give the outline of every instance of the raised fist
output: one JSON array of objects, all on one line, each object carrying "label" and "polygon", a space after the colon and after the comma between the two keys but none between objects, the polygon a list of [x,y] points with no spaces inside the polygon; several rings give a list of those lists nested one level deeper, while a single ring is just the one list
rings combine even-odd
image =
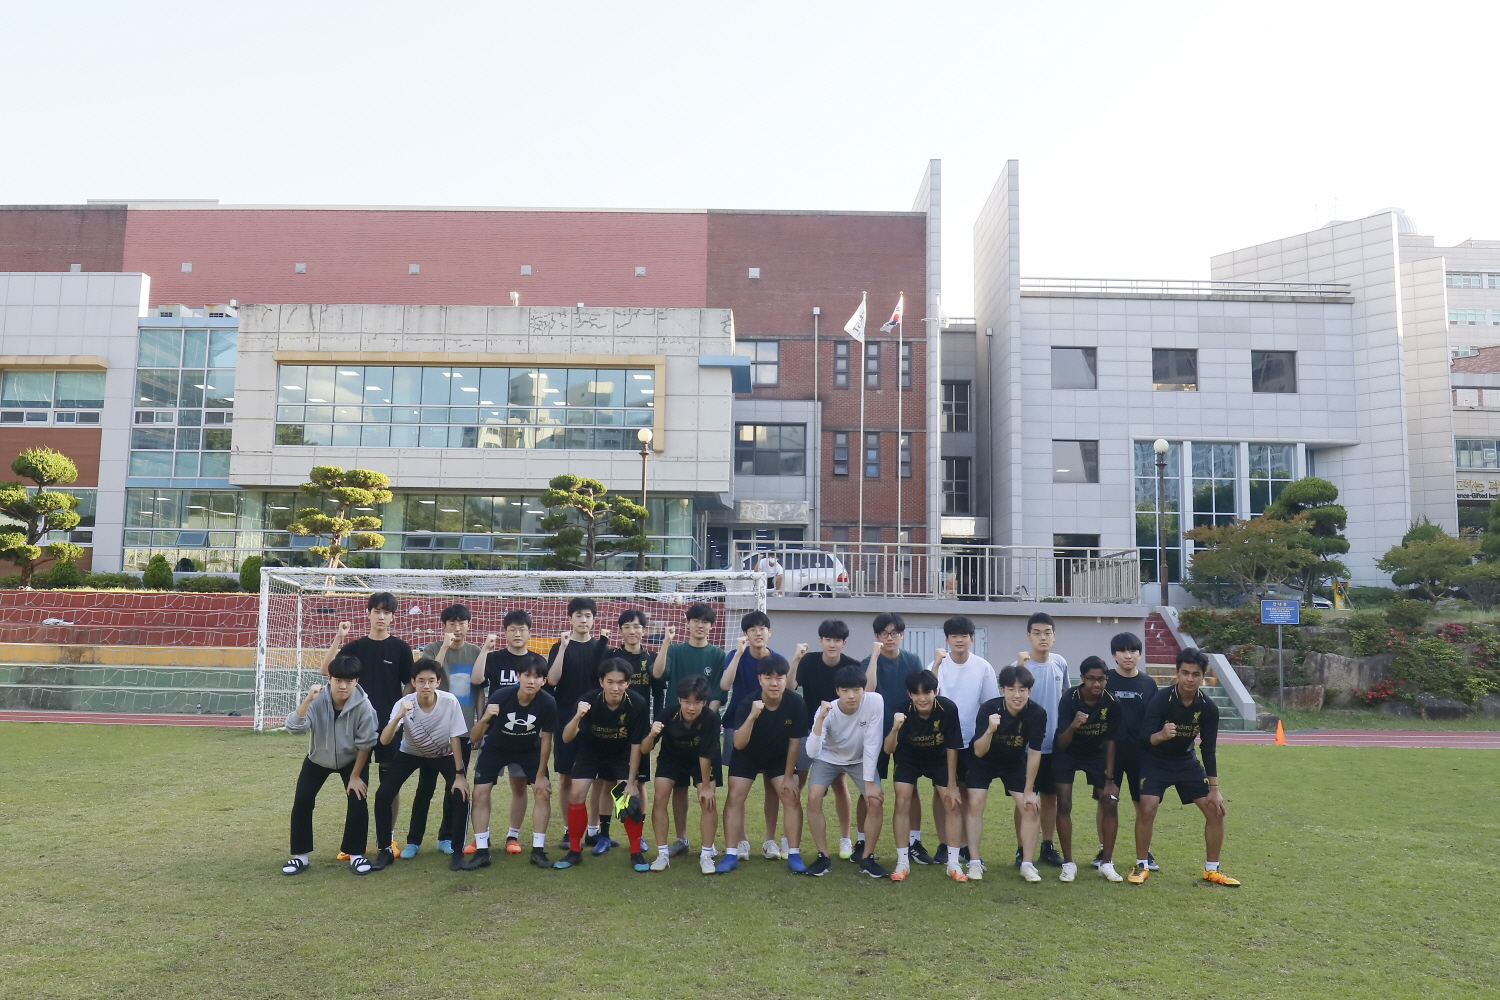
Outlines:
[{"label": "raised fist", "polygon": [[1001,722],[1001,717],[998,713],[989,715],[989,725],[991,729],[998,728]]},{"label": "raised fist", "polygon": [[591,707],[589,702],[585,701],[580,701],[577,705],[577,717],[580,718],[587,714]]},{"label": "raised fist", "polygon": [[496,717],[499,712],[499,705],[496,703],[490,703],[486,709],[482,720],[487,720]]},{"label": "raised fist", "polygon": [[736,641],[736,652],[742,653],[747,647],[749,643],[749,640],[747,636],[741,635]]},{"label": "raised fist", "polygon": [[893,715],[893,728],[900,728],[906,720],[906,714],[898,712]]},{"label": "raised fist", "polygon": [[948,650],[944,647],[938,647],[935,651],[935,665],[939,665],[948,657]]},{"label": "raised fist", "polygon": [[658,735],[664,730],[664,724],[660,721],[655,721],[651,724],[650,733],[653,737]]},{"label": "raised fist", "polygon": [[319,684],[314,684],[310,686],[307,696],[310,699],[315,698],[323,689],[323,685]]},{"label": "raised fist", "polygon": [[756,700],[752,702],[751,715],[752,718],[758,716],[764,710],[765,706],[763,700]]},{"label": "raised fist", "polygon": [[665,644],[670,644],[674,642],[676,635],[676,629],[672,626],[668,626],[665,630],[664,637]]},{"label": "raised fist", "polygon": [[348,621],[343,621],[338,624],[337,629],[337,635],[341,639],[349,634],[351,630],[351,623]]},{"label": "raised fist", "polygon": [[795,651],[795,658],[798,660],[808,652],[809,644],[804,642],[797,645]]},{"label": "raised fist", "polygon": [[1088,712],[1079,711],[1075,713],[1074,722],[1074,726],[1080,726],[1088,722],[1089,716]]},{"label": "raised fist", "polygon": [[1031,659],[1031,655],[1029,650],[1018,652],[1016,660],[1017,666],[1021,666]]}]

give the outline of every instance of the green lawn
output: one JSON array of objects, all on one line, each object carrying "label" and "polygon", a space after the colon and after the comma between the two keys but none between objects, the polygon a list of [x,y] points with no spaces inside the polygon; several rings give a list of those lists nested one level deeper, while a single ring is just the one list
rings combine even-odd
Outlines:
[{"label": "green lawn", "polygon": [[[281,876],[291,789],[305,741],[244,731],[0,723],[0,844],[0,979],[5,997],[322,998],[618,997],[622,998],[991,997],[1011,989],[1046,997],[1323,998],[1497,996],[1495,789],[1500,783],[1500,755],[1495,752],[1233,746],[1219,752],[1231,814],[1224,868],[1246,883],[1236,891],[1200,885],[1201,825],[1195,810],[1164,806],[1154,851],[1165,869],[1143,886],[1104,883],[1085,867],[1078,883],[1025,885],[1006,863],[995,864],[985,882],[960,886],[920,867],[904,885],[869,880],[844,863],[822,880],[795,876],[757,857],[733,875],[705,878],[689,863],[660,874],[637,875],[618,852],[569,872],[542,872],[504,855],[487,871],[451,874],[435,851],[360,879],[332,860],[340,811],[331,793],[320,810],[313,870],[294,879]],[[991,809],[992,858],[1003,862],[1009,817],[998,804]]]},{"label": "green lawn", "polygon": [[1500,730],[1500,719],[1491,719],[1477,713],[1460,720],[1424,720],[1419,717],[1399,717],[1371,709],[1326,709],[1320,712],[1305,712],[1288,709],[1285,713],[1278,712],[1274,695],[1268,699],[1256,698],[1261,711],[1279,715],[1286,731],[1318,729],[1398,730],[1456,731]]}]

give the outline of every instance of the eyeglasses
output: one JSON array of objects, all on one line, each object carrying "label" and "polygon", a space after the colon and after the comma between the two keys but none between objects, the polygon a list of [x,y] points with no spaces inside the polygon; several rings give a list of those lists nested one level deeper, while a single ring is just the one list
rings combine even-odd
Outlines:
[{"label": "eyeglasses", "polygon": [[897,631],[889,629],[885,631],[877,634],[877,638],[884,639],[899,637],[902,633]]}]

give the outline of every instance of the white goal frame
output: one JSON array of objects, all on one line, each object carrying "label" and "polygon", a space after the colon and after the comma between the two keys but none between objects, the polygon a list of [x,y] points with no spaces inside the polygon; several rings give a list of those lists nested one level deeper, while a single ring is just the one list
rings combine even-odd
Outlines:
[{"label": "white goal frame", "polygon": [[[332,611],[315,605],[359,599],[386,590],[399,598],[452,603],[478,599],[512,599],[522,606],[529,600],[566,600],[581,596],[600,601],[622,602],[648,609],[654,606],[681,607],[702,600],[719,603],[721,613],[766,610],[766,576],[752,571],[717,570],[671,572],[372,569],[305,567],[262,567],[257,623],[254,725],[257,731],[283,728],[284,718],[294,709],[307,685],[315,682],[329,639],[305,641],[310,624],[304,611],[311,601],[315,613]],[[476,631],[499,631],[499,620],[490,623],[476,622]],[[344,613],[362,630],[357,614],[346,608]]]}]

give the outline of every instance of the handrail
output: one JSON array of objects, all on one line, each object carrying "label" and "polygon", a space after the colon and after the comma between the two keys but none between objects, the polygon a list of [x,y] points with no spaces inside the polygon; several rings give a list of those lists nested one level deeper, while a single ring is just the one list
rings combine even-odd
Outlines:
[{"label": "handrail", "polygon": [[1350,285],[1341,283],[1176,279],[1163,279],[1023,277],[1020,281],[1020,290],[1025,291],[1108,293],[1149,295],[1174,294],[1266,294],[1328,296],[1346,296],[1350,294]]}]

